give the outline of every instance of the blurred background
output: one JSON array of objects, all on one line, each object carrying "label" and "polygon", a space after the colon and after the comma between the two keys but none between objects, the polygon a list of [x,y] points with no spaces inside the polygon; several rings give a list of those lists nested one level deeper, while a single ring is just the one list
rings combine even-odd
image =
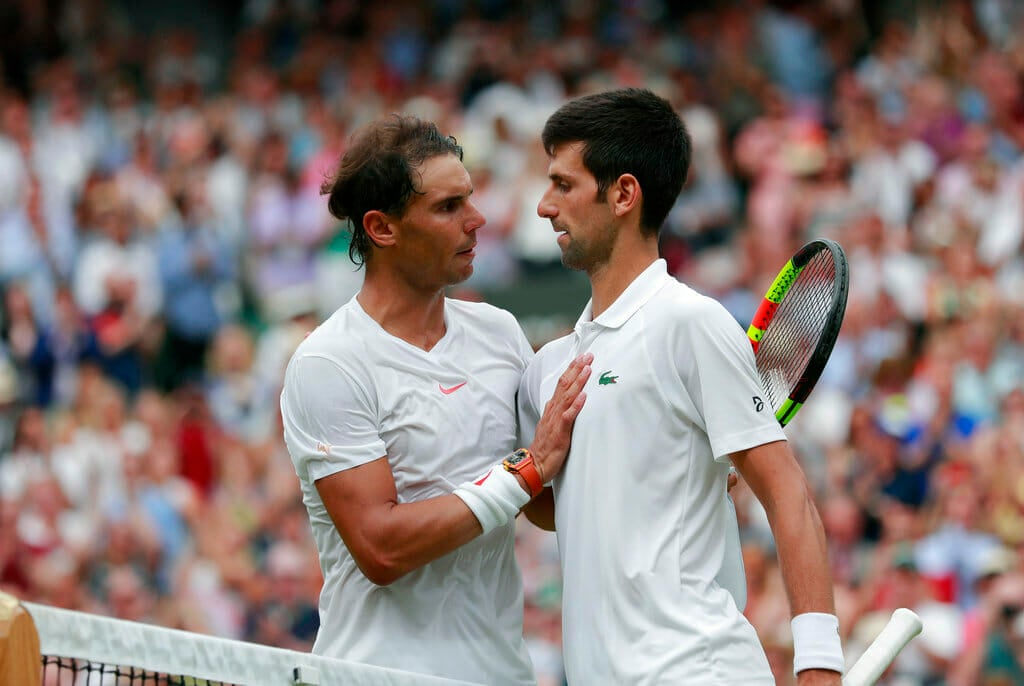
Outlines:
[{"label": "blurred background", "polygon": [[[744,326],[782,261],[810,237],[840,240],[851,260],[851,291],[844,328],[824,377],[788,433],[811,481],[828,535],[841,628],[849,654],[872,637],[893,607],[910,606],[925,618],[926,630],[900,657],[886,684],[1024,684],[1024,165],[1024,4],[1010,0],[760,0],[683,4],[666,0],[534,1],[179,0],[8,0],[0,6],[0,588],[27,600],[292,648],[309,649],[317,627],[318,564],[296,478],[282,441],[277,407],[283,369],[298,340],[359,288],[361,274],[348,262],[348,232],[329,216],[318,188],[357,126],[398,110],[435,120],[463,144],[487,226],[479,232],[475,276],[452,294],[512,309],[536,346],[570,329],[589,294],[585,277],[562,270],[550,226],[535,215],[547,164],[537,138],[546,116],[571,96],[617,86],[646,86],[671,99],[690,128],[696,152],[690,178],[662,233],[663,255],[678,278],[721,300]],[[792,683],[788,608],[764,514],[742,483],[734,492],[741,520],[750,597],[746,613],[761,635],[782,684]],[[541,685],[561,684],[558,561],[553,537],[523,524],[518,547],[526,584],[526,629]]]}]

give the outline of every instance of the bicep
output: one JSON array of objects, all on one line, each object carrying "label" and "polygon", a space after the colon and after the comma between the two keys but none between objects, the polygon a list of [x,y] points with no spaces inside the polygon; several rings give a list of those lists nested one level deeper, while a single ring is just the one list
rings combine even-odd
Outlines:
[{"label": "bicep", "polygon": [[398,504],[397,491],[392,471],[387,459],[383,456],[377,459],[358,466],[331,474],[315,481],[315,485],[326,509],[345,544],[358,562],[364,554],[370,551],[375,529],[374,522],[387,515],[388,510]]},{"label": "bicep", "polygon": [[787,441],[779,440],[731,453],[730,458],[733,464],[767,511],[772,512],[776,505],[794,494],[794,487],[806,491],[806,479]]}]

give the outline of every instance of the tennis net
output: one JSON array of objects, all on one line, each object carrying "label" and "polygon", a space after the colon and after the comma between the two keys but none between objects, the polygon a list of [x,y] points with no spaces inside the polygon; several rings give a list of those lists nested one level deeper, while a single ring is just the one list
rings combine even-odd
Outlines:
[{"label": "tennis net", "polygon": [[322,657],[305,653],[110,618],[31,603],[23,601],[22,606],[30,615],[38,637],[43,686],[338,686],[469,686],[462,682]]}]

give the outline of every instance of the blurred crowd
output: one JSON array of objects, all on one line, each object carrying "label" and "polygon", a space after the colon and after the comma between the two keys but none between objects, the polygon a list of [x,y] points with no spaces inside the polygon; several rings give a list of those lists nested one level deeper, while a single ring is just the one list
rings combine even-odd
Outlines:
[{"label": "blurred crowd", "polygon": [[[925,619],[925,632],[904,651],[884,683],[894,685],[1024,684],[1024,7],[1012,0],[873,2],[865,0],[711,2],[693,10],[665,0],[603,2],[248,0],[237,3],[218,42],[195,29],[166,27],[143,35],[116,2],[67,0],[6,6],[0,87],[0,587],[22,599],[305,650],[317,630],[318,564],[296,478],[281,438],[277,401],[284,367],[297,341],[359,288],[360,274],[348,260],[347,229],[329,216],[319,188],[354,130],[374,117],[400,110],[436,121],[462,143],[487,226],[479,232],[475,275],[454,295],[476,299],[562,268],[549,225],[534,214],[547,169],[537,137],[546,116],[569,97],[607,87],[646,85],[676,103],[694,139],[694,167],[663,232],[663,255],[678,278],[721,300],[744,326],[783,260],[812,236],[838,239],[850,257],[851,287],[844,327],[825,374],[788,433],[812,483],[828,536],[840,623],[849,659],[856,656],[894,607],[912,607]],[[792,683],[788,609],[764,513],[742,483],[733,492],[741,521],[749,594],[746,613],[760,634],[782,684]],[[561,684],[558,557],[554,538],[523,523],[517,544],[526,584],[526,629],[541,685]]]}]

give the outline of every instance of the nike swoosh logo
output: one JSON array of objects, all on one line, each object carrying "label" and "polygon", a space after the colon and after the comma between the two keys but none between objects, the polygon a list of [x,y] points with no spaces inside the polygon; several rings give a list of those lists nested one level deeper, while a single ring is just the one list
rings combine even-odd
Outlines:
[{"label": "nike swoosh logo", "polygon": [[445,388],[439,384],[439,389],[443,394],[448,395],[456,391],[462,387],[466,385],[467,382],[463,382],[449,388]]}]

